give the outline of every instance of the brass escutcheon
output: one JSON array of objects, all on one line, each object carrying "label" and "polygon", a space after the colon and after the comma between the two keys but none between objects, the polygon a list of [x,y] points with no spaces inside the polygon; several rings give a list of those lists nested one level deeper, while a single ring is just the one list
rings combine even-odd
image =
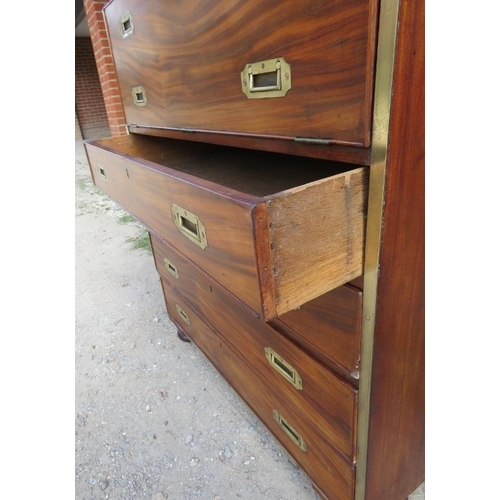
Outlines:
[{"label": "brass escutcheon", "polygon": [[144,87],[140,86],[136,86],[131,89],[134,104],[138,106],[146,106],[147,102],[146,92],[145,91]]},{"label": "brass escutcheon", "polygon": [[133,34],[134,30],[134,25],[132,17],[130,11],[128,11],[122,15],[119,20],[120,31],[122,38],[125,38]]},{"label": "brass escutcheon", "polygon": [[277,58],[268,60],[247,64],[241,73],[242,92],[250,99],[258,99],[267,98],[284,97],[291,88],[291,68],[284,58]]},{"label": "brass escutcheon", "polygon": [[296,369],[275,352],[274,350],[269,347],[265,347],[265,355],[269,363],[275,370],[298,390],[303,390],[302,380],[299,374]]},{"label": "brass escutcheon", "polygon": [[277,410],[273,410],[273,417],[274,419],[282,429],[288,436],[303,452],[307,452],[307,446],[301,435],[289,424]]},{"label": "brass escutcheon", "polygon": [[198,216],[177,205],[174,203],[171,208],[174,224],[183,235],[198,246],[203,249],[207,248],[208,243],[205,229]]}]

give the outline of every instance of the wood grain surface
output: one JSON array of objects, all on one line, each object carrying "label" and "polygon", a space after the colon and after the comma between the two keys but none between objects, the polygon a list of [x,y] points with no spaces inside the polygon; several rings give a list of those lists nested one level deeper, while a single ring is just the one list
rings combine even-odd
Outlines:
[{"label": "wood grain surface", "polygon": [[[317,432],[305,415],[291,405],[248,361],[246,355],[237,351],[200,318],[187,302],[166,283],[162,281],[165,298],[169,315],[178,328],[184,331],[226,379],[234,389],[261,420],[291,456],[304,470],[320,490],[331,500],[353,500],[355,465],[346,461],[331,444],[327,436]],[[307,451],[302,451],[289,437],[277,423],[273,417],[273,410],[278,411],[304,440],[307,446]],[[176,305],[189,317],[189,326],[179,314]]]},{"label": "wood grain surface", "polygon": [[272,325],[281,330],[285,327],[285,331],[293,340],[312,352],[317,357],[333,368],[351,379],[359,377],[359,356],[361,336],[362,306],[362,291],[350,285],[343,285],[303,305],[299,309],[291,311],[271,321]]},{"label": "wood grain surface", "polygon": [[[156,163],[148,162],[139,156],[140,160],[131,160],[116,153],[112,154],[101,147],[103,143],[115,142],[115,139],[86,145],[92,170],[96,170],[98,163],[105,166],[108,179],[104,180],[94,173],[96,184],[112,198],[147,226],[182,250],[187,257],[205,269],[219,282],[223,283],[234,294],[239,297],[243,296],[250,307],[257,311],[261,308],[260,293],[256,267],[251,214],[251,208],[255,198],[236,195],[229,199],[223,187],[210,188],[207,184],[200,188],[200,181],[178,170],[171,170]],[[174,203],[197,215],[205,227],[209,247],[202,249],[184,236],[175,225],[171,208]],[[170,157],[170,162],[175,164],[176,160]],[[186,161],[185,155],[178,162]],[[198,185],[194,185],[189,179],[196,181]]]},{"label": "wood grain surface", "polygon": [[291,138],[279,139],[238,135],[218,132],[207,132],[167,129],[130,125],[128,126],[130,133],[198,142],[210,143],[248,149],[281,153],[286,154],[348,163],[357,165],[370,166],[371,148],[364,148],[352,146],[342,146],[334,144],[306,144],[295,141]]},{"label": "wood grain surface", "polygon": [[400,3],[398,44],[396,54],[392,110],[391,114],[386,187],[375,332],[367,469],[366,500],[400,500],[407,497],[423,482],[425,461],[425,385],[424,298],[425,186],[424,160],[425,156],[424,115],[424,3],[404,0]]},{"label": "wood grain surface", "polygon": [[268,203],[271,249],[274,273],[276,300],[276,316],[283,314],[361,275],[363,271],[365,232],[368,189],[368,169],[360,168],[331,179],[331,182],[317,182],[271,199]]},{"label": "wood grain surface", "polygon": [[[85,145],[96,185],[213,278],[258,315],[268,319],[288,311],[360,275],[362,270],[367,189],[367,169],[346,164],[249,150],[244,156],[240,149],[144,136],[128,135],[93,141]],[[175,224],[172,211],[174,204],[197,216],[206,234],[207,246],[202,248],[191,241]],[[104,169],[106,178],[99,175],[99,169]],[[300,260],[304,258],[308,259],[305,265]]]},{"label": "wood grain surface", "polygon": [[[300,348],[288,340],[264,322],[251,315],[218,286],[189,264],[170,247],[152,233],[151,238],[158,271],[163,280],[175,288],[179,293],[202,318],[225,338],[228,344],[244,354],[250,364],[277,390],[287,399],[289,405],[301,410],[310,420],[310,425],[326,437],[350,460],[354,460],[357,389],[343,381]],[[265,355],[265,347],[269,347],[290,364],[299,374],[302,380],[303,390],[298,390],[270,365]],[[174,278],[161,263],[164,255],[169,255],[169,260],[173,261],[179,270],[179,279]]]},{"label": "wood grain surface", "polygon": [[[215,0],[194,0],[187,2],[160,0],[114,0],[104,9],[125,110],[127,123],[148,126],[182,128],[281,138],[300,137],[325,139],[343,145],[368,146],[370,142],[373,76],[377,2],[373,0],[332,0],[328,2],[283,0],[235,0],[229,4]],[[291,66],[292,88],[285,97],[269,99],[248,99],[242,90],[240,75],[245,65],[275,58],[284,58]],[[122,39],[119,18],[128,11],[133,15],[134,33]],[[134,106],[131,89],[139,85],[144,87],[147,97],[146,106]]]}]

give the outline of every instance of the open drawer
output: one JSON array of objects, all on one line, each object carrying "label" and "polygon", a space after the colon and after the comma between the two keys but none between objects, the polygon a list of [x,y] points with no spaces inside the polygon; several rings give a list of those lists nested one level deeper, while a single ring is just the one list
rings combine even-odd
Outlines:
[{"label": "open drawer", "polygon": [[267,319],[283,314],[362,274],[368,178],[368,169],[340,163],[145,136],[129,135],[93,141],[85,145],[95,184],[207,274],[256,314]]}]

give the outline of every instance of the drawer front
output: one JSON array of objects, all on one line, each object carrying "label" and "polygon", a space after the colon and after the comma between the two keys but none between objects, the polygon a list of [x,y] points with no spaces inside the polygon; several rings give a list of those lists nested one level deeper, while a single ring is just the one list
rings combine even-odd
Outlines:
[{"label": "drawer front", "polygon": [[272,321],[273,326],[284,331],[296,341],[335,369],[341,368],[354,378],[358,377],[362,314],[362,291],[350,285],[345,285],[329,292],[320,297],[305,304],[298,309],[287,313]]},{"label": "drawer front", "polygon": [[[244,297],[244,301],[254,310],[261,311],[261,302],[255,257],[253,226],[250,208],[243,204],[239,204],[225,197],[199,187],[174,176],[174,172],[170,173],[159,164],[149,164],[145,161],[135,161],[90,144],[86,144],[87,152],[95,184],[148,227],[180,249],[186,257],[195,262],[209,273],[217,281],[227,286],[231,292],[238,297]],[[207,248],[202,248],[187,237],[190,220],[186,219],[187,232],[182,233],[176,225],[172,209],[173,205],[183,208],[198,218],[200,231],[202,226],[208,243]],[[237,280],[232,279],[234,275],[238,276]]]},{"label": "drawer front", "polygon": [[[355,434],[356,424],[357,390],[343,381],[301,349],[285,338],[266,323],[255,318],[231,299],[229,295],[167,247],[153,235],[152,239],[155,258],[159,272],[163,279],[177,290],[182,297],[234,348],[243,354],[249,363],[295,408],[299,409],[311,418],[311,425],[322,435],[326,435],[338,449],[350,459],[355,459]],[[179,277],[174,276],[164,265],[164,254],[176,269]]]},{"label": "drawer front", "polygon": [[244,357],[232,347],[199,317],[186,301],[163,281],[163,287],[169,315],[175,324],[189,336],[272,433],[287,451],[304,470],[318,487],[330,500],[346,500],[353,499],[355,466],[341,456],[325,435],[318,434],[310,424],[309,418],[283,399],[283,395],[275,391],[273,384],[266,381]]},{"label": "drawer front", "polygon": [[368,146],[370,142],[373,75],[377,2],[373,0],[332,0],[328,2],[282,0],[271,3],[255,0],[235,0],[230,5],[214,0],[174,2],[163,0],[114,0],[104,9],[128,124],[157,127],[217,131],[226,133],[284,138],[312,138],[358,146]]},{"label": "drawer front", "polygon": [[244,152],[231,148],[149,137],[129,135],[100,140],[85,144],[95,183],[111,197],[184,255],[259,316],[269,319],[285,313],[361,275],[363,266],[368,178],[368,170],[331,162],[256,152]]}]

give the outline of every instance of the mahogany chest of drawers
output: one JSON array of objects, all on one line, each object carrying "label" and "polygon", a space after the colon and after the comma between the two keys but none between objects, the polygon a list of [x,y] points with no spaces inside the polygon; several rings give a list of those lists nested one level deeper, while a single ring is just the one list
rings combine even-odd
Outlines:
[{"label": "mahogany chest of drawers", "polygon": [[[284,0],[277,1],[235,0],[230,6],[217,0],[197,0],[186,2],[170,2],[162,0],[114,0],[106,6],[107,23],[128,123],[140,127],[157,127],[231,133],[241,135],[295,138],[313,138],[335,143],[368,146],[370,142],[373,71],[375,55],[376,0],[338,0],[327,2]],[[277,94],[285,94],[283,98],[273,98]]]},{"label": "mahogany chest of drawers", "polygon": [[309,476],[319,496],[332,500],[404,500],[423,480],[424,463],[423,354],[423,117],[421,112],[423,80],[423,8],[403,1],[345,0],[295,2],[291,0],[215,2],[112,0],[104,9],[130,134],[86,143],[93,182],[147,226],[169,316],[182,335],[193,341]]}]

